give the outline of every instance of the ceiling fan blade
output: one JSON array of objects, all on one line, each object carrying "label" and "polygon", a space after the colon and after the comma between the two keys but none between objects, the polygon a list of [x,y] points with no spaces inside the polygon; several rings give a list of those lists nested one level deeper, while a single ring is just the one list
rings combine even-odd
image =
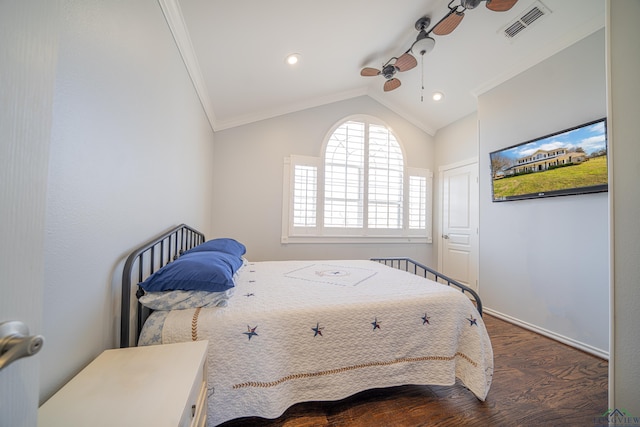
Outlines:
[{"label": "ceiling fan blade", "polygon": [[515,4],[519,0],[487,0],[486,7],[491,10],[498,12],[507,11],[511,9]]},{"label": "ceiling fan blade", "polygon": [[392,78],[388,80],[387,80],[384,85],[384,91],[387,92],[395,89],[399,87],[401,84],[400,80],[396,78]]},{"label": "ceiling fan blade", "polygon": [[454,31],[460,23],[464,17],[464,12],[460,12],[453,10],[439,22],[432,30],[434,34],[441,36],[447,35]]},{"label": "ceiling fan blade", "polygon": [[369,67],[365,67],[360,71],[361,76],[376,76],[380,74],[380,70],[373,68]]},{"label": "ceiling fan blade", "polygon": [[417,66],[417,61],[414,56],[407,52],[400,56],[396,61],[394,65],[399,71],[403,72],[412,69]]}]

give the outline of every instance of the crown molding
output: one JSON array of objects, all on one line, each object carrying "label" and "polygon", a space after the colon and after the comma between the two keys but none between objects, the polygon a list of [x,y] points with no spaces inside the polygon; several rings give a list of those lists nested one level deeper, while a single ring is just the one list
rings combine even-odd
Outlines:
[{"label": "crown molding", "polygon": [[192,83],[212,130],[216,132],[299,111],[365,95],[369,96],[424,131],[431,136],[435,136],[435,130],[426,125],[423,121],[390,103],[384,98],[372,92],[365,87],[317,98],[312,101],[307,101],[295,104],[286,105],[279,108],[271,108],[267,111],[258,112],[228,120],[220,120],[216,118],[201,70],[178,0],[157,0],[160,6]]},{"label": "crown molding", "polygon": [[303,102],[285,105],[280,107],[270,108],[267,110],[258,112],[227,120],[218,120],[216,130],[223,130],[248,124],[255,122],[289,114],[312,108],[317,107],[369,94],[366,88],[359,88],[351,90],[329,95],[316,98],[312,100]]},{"label": "crown molding", "polygon": [[160,6],[187,71],[192,83],[212,130],[216,132],[216,119],[208,94],[208,92],[194,48],[188,31],[184,19],[178,0],[157,0]]}]

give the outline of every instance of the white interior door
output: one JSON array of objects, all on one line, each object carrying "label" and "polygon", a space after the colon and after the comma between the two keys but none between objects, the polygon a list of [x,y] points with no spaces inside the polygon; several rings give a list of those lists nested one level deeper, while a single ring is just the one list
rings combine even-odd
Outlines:
[{"label": "white interior door", "polygon": [[441,192],[442,196],[441,227],[439,258],[439,270],[444,274],[477,290],[478,230],[478,164],[476,162],[466,164],[440,168]]},{"label": "white interior door", "polygon": [[[41,334],[44,269],[44,247],[47,181],[54,81],[55,76],[56,36],[58,2],[46,0],[24,2],[18,1],[0,1],[0,76],[0,111],[0,225],[0,234],[4,243],[0,246],[0,322],[21,321],[28,329],[28,336]],[[46,342],[43,351],[31,357],[20,358],[0,371],[0,426],[36,426],[37,412],[39,396],[39,359],[46,350]]]}]

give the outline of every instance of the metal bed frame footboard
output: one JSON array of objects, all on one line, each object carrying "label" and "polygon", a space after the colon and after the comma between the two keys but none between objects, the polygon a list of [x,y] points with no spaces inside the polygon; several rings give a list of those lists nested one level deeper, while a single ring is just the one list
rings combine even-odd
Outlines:
[{"label": "metal bed frame footboard", "polygon": [[[204,234],[182,223],[148,241],[133,251],[126,260],[123,268],[122,285],[120,347],[125,348],[136,344],[144,322],[152,311],[142,305],[137,301],[144,293],[138,285],[135,294],[135,305],[132,304],[132,285],[134,281],[137,285],[165,265],[176,259],[184,252],[204,242],[206,238]],[[136,313],[135,326],[136,334],[132,341],[131,333],[133,320],[131,316],[132,311]]]},{"label": "metal bed frame footboard", "polygon": [[434,270],[433,269],[406,257],[392,257],[388,258],[372,258],[370,259],[388,266],[402,270],[431,279],[437,282],[442,283],[459,288],[463,294],[468,293],[472,297],[471,299],[475,302],[477,310],[482,317],[483,312],[481,300],[477,292],[469,287]]}]

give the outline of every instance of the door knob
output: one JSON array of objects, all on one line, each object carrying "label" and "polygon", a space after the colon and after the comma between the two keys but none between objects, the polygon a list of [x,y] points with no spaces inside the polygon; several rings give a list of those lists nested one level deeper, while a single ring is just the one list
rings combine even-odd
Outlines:
[{"label": "door knob", "polygon": [[444,240],[445,239],[449,239],[449,236],[445,234],[445,235],[442,236]]},{"label": "door knob", "polygon": [[39,352],[43,345],[44,339],[41,335],[29,336],[29,331],[27,326],[23,323],[19,321],[8,321],[0,323],[0,370],[10,364],[14,361],[21,358],[33,355]]}]

